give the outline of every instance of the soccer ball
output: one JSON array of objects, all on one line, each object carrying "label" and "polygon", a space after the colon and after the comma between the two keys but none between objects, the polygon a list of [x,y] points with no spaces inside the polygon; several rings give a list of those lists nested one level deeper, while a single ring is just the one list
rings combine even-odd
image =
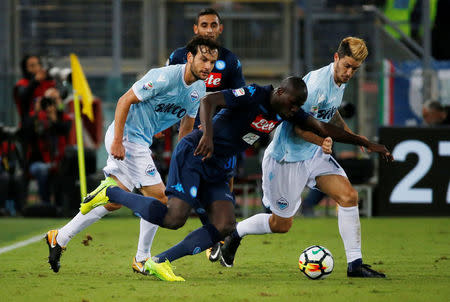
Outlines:
[{"label": "soccer ball", "polygon": [[333,271],[334,265],[334,260],[332,255],[330,251],[324,247],[318,245],[314,245],[305,249],[301,254],[299,258],[299,268],[308,278],[316,280],[317,279],[323,279],[327,277]]}]

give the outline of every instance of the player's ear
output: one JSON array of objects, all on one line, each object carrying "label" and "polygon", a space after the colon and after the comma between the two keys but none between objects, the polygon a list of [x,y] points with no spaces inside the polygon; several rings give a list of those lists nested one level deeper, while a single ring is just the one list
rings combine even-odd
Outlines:
[{"label": "player's ear", "polygon": [[282,95],[285,91],[286,90],[282,87],[277,87],[276,90],[276,94],[278,95]]},{"label": "player's ear", "polygon": [[193,25],[193,30],[195,35],[198,35],[198,25],[196,24]]},{"label": "player's ear", "polygon": [[191,65],[192,64],[194,57],[194,55],[190,52],[188,52],[187,55],[187,63],[188,61]]},{"label": "player's ear", "polygon": [[224,24],[220,24],[219,27],[219,34],[222,34],[224,26],[222,25]]},{"label": "player's ear", "polygon": [[337,52],[335,52],[334,56],[334,60],[335,64],[339,59],[339,56]]}]

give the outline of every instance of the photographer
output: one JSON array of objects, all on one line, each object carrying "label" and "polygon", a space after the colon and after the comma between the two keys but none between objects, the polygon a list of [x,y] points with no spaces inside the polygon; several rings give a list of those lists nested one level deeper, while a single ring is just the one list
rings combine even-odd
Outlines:
[{"label": "photographer", "polygon": [[34,116],[34,131],[36,135],[37,143],[29,156],[30,163],[29,170],[30,174],[37,180],[39,193],[42,202],[47,203],[50,201],[49,178],[57,173],[59,163],[63,157],[65,148],[67,144],[67,139],[72,122],[69,116],[63,112],[62,102],[59,91],[55,88],[51,88],[46,91],[44,96],[41,100],[37,102],[37,108],[41,108]]},{"label": "photographer", "polygon": [[23,77],[14,85],[14,96],[20,119],[20,123],[23,128],[29,126],[30,116],[33,115],[36,110],[35,106],[37,98],[43,97],[46,90],[52,87],[55,87],[55,81],[50,78],[47,72],[43,67],[40,57],[33,55],[25,55],[21,62],[21,69]]}]

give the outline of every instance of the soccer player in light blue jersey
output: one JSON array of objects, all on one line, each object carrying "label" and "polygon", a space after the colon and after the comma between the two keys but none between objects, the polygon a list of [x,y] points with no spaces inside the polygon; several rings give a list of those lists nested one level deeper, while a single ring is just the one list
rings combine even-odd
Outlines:
[{"label": "soccer player in light blue jersey", "polygon": [[[200,100],[206,93],[205,79],[209,76],[218,57],[219,45],[214,40],[198,36],[192,39],[186,47],[188,51],[186,64],[182,64],[152,69],[141,79],[134,84],[119,100],[116,107],[114,122],[110,125],[105,136],[105,146],[109,154],[106,166],[103,170],[107,177],[93,192],[101,190],[107,184],[114,183],[124,190],[131,191],[135,188],[140,189],[144,196],[150,196],[166,203],[165,187],[152,159],[150,148],[154,134],[166,129],[181,120],[179,139],[192,131]],[[122,205],[110,203],[104,207],[99,207],[88,213],[84,213],[83,209],[67,224],[59,230],[50,230],[46,236],[46,241],[49,247],[49,262],[53,271],[58,273],[60,266],[60,254],[72,237],[111,211],[119,209]],[[157,227],[143,229],[141,223],[141,230],[146,233],[141,236],[153,238]],[[142,265],[151,254],[144,254],[138,250],[138,255],[143,261],[137,263]]]},{"label": "soccer player in light blue jersey", "polygon": [[[351,185],[343,169],[332,156],[323,152],[319,145],[310,143],[313,139],[310,133],[304,131],[290,123],[285,121],[276,131],[273,139],[265,152],[263,162],[263,204],[270,209],[273,214],[257,214],[239,223],[236,230],[231,236],[227,237],[221,249],[221,264],[229,267],[233,265],[234,257],[242,237],[249,234],[284,233],[288,231],[292,225],[294,216],[301,204],[301,194],[305,186],[318,189],[334,199],[338,204],[338,220],[339,230],[344,243],[348,263],[347,276],[352,277],[385,277],[385,275],[370,269],[369,265],[363,264],[362,260],[360,226],[358,206],[358,193]],[[337,110],[341,103],[346,84],[353,76],[368,55],[368,51],[364,41],[354,37],[348,37],[342,40],[331,64],[309,73],[304,77],[308,90],[308,97],[302,108],[320,121],[332,123],[342,127],[348,132],[352,133]]]}]

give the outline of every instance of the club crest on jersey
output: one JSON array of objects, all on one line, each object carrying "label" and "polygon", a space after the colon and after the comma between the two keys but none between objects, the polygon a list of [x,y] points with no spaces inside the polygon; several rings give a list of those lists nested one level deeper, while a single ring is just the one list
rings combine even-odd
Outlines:
[{"label": "club crest on jersey", "polygon": [[280,121],[274,121],[265,119],[262,114],[261,114],[257,116],[253,122],[252,121],[251,127],[261,132],[268,133],[270,133],[276,126],[279,122]]},{"label": "club crest on jersey", "polygon": [[194,102],[198,101],[199,97],[198,93],[195,89],[192,93],[191,91],[190,98],[191,96],[191,101]]},{"label": "club crest on jersey", "polygon": [[310,113],[314,116],[316,116],[318,112],[318,106],[312,106],[311,109]]},{"label": "club crest on jersey", "polygon": [[276,201],[276,204],[280,210],[282,210],[286,209],[289,205],[289,202],[284,198],[282,197]]},{"label": "club crest on jersey", "polygon": [[219,87],[221,84],[222,74],[220,73],[210,73],[210,74],[206,80],[205,79],[205,83],[206,87],[211,88]]},{"label": "club crest on jersey", "polygon": [[218,60],[217,62],[216,60],[215,67],[217,70],[221,70],[225,69],[226,65],[226,63],[222,60]]},{"label": "club crest on jersey", "polygon": [[153,83],[150,81],[148,82],[143,85],[143,89],[145,90],[149,90],[149,89],[153,88]]},{"label": "club crest on jersey", "polygon": [[150,176],[155,176],[156,174],[156,167],[154,165],[150,164],[149,164],[146,169],[145,173]]},{"label": "club crest on jersey", "polygon": [[245,90],[242,88],[238,88],[240,89],[236,89],[232,90],[233,94],[237,97],[245,95]]}]

